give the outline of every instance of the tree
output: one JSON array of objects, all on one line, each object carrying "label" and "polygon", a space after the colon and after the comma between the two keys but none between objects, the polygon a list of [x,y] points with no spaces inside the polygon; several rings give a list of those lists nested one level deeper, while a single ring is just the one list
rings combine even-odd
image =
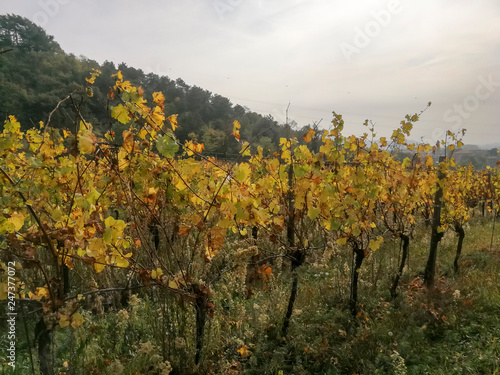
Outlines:
[{"label": "tree", "polygon": [[58,43],[55,42],[53,37],[46,34],[44,30],[26,18],[12,14],[0,15],[0,48],[13,48],[24,51],[37,52],[61,53],[62,51]]},{"label": "tree", "polygon": [[[181,79],[173,80],[168,77],[152,73],[147,73],[123,63],[116,65],[108,60],[101,64],[89,59],[65,54],[51,36],[47,35],[44,30],[27,19],[16,15],[2,15],[0,19],[0,51],[11,51],[0,55],[0,77],[2,81],[0,93],[4,98],[0,111],[0,118],[5,119],[10,115],[16,115],[24,131],[40,120],[46,121],[57,103],[71,93],[71,99],[61,104],[70,116],[77,116],[73,111],[72,101],[76,103],[85,103],[79,109],[88,121],[92,123],[97,131],[103,134],[110,129],[111,123],[107,110],[109,101],[108,94],[115,81],[110,77],[119,68],[133,85],[140,86],[146,96],[150,96],[155,92],[163,92],[166,100],[164,111],[178,114],[181,125],[176,136],[183,142],[192,131],[201,139],[205,126],[224,132],[226,138],[230,135],[233,120],[244,121],[243,117],[249,113],[243,106],[233,105],[229,99],[196,86],[190,86]],[[248,116],[252,120],[244,126],[251,139],[265,130],[277,147],[281,131],[276,123],[271,123],[259,114],[254,113]],[[98,69],[104,74],[89,91],[74,91],[84,83],[85,76],[92,69]],[[62,110],[52,113],[50,126],[64,127],[65,119]],[[223,147],[219,145],[210,149],[231,153],[236,152],[237,145],[231,141]],[[97,100],[88,101],[81,100],[89,94]]]}]

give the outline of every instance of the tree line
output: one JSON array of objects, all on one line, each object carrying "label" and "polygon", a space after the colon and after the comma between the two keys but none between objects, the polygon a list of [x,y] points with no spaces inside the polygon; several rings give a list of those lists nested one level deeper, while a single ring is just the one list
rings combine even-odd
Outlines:
[{"label": "tree line", "polygon": [[[134,68],[124,63],[116,64],[108,60],[101,64],[88,58],[65,53],[57,42],[40,27],[24,17],[10,14],[0,16],[0,52],[5,52],[0,54],[0,94],[3,99],[0,109],[0,116],[4,121],[10,115],[15,115],[25,130],[31,127],[41,120],[46,121],[58,102],[73,92],[72,101],[79,104],[87,94],[96,98],[79,107],[85,117],[93,123],[98,134],[103,134],[108,130],[113,130],[107,111],[109,103],[108,94],[115,83],[111,76],[119,69],[136,86],[141,86],[147,96],[159,91],[164,94],[167,102],[165,112],[178,114],[180,126],[177,133],[180,140],[189,140],[205,144],[205,153],[221,157],[230,156],[238,153],[237,144],[231,136],[232,122],[237,119],[243,126],[243,134],[246,139],[252,139],[254,148],[261,144],[265,151],[271,153],[277,150],[280,138],[287,136],[298,136],[301,129],[293,129],[288,125],[279,123],[270,115],[264,116],[238,104],[234,104],[227,98],[194,85],[190,86],[180,78],[175,79]],[[61,110],[52,113],[50,126],[61,129],[68,119],[77,116],[72,109],[72,103],[63,103]],[[78,91],[88,73],[93,69],[100,70],[103,74],[89,92]]]}]

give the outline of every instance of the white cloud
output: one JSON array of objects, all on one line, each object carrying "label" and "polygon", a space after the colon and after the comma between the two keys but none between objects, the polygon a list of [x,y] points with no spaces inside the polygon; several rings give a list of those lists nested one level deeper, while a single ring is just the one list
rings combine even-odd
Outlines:
[{"label": "white cloud", "polygon": [[[128,1],[65,0],[59,11],[45,26],[66,51],[100,61],[111,60],[142,68],[154,69],[228,97],[235,103],[239,103],[264,114],[270,113],[279,118],[291,100],[290,116],[302,125],[324,118],[322,125],[329,125],[332,110],[345,114],[350,130],[359,133],[365,129],[360,125],[365,118],[372,118],[380,127],[380,133],[387,132],[407,113],[420,112],[429,100],[434,103],[415,130],[415,138],[427,134],[435,127],[444,126],[443,113],[456,103],[460,103],[474,91],[479,76],[493,74],[500,82],[500,44],[497,40],[500,33],[500,3],[496,0],[473,2],[463,0],[419,1],[401,0],[401,12],[393,14],[389,22],[349,62],[342,53],[341,42],[353,43],[357,29],[364,30],[374,19],[374,12],[385,11],[392,0],[359,0],[355,2],[343,0],[266,0],[162,1],[158,0],[146,2]],[[473,129],[465,142],[485,143],[500,135],[497,118],[500,99],[500,89],[486,101],[464,122],[464,126]],[[41,0],[37,2],[2,2],[3,13],[15,13],[30,18],[47,2],[60,0]],[[222,16],[215,6],[217,1],[230,6]]]}]

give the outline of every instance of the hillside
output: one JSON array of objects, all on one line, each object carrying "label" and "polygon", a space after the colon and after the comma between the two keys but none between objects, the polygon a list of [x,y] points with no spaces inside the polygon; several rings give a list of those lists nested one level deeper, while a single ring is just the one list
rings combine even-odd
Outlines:
[{"label": "hillside", "polygon": [[[240,105],[234,104],[227,98],[197,86],[190,86],[181,79],[175,79],[146,72],[123,63],[117,64],[107,61],[101,64],[88,58],[66,54],[55,40],[42,29],[27,19],[16,15],[1,15],[0,20],[0,81],[0,95],[3,99],[0,108],[1,123],[9,115],[15,115],[20,121],[24,131],[40,121],[46,122],[50,113],[60,101],[73,92],[73,101],[82,105],[81,109],[86,118],[103,134],[109,127],[109,112],[107,95],[115,80],[110,76],[121,69],[123,76],[137,86],[142,86],[147,97],[151,97],[152,92],[162,91],[166,99],[165,114],[178,114],[180,126],[176,134],[180,141],[191,140],[204,143],[206,153],[214,155],[228,155],[237,154],[238,146],[231,135],[233,121],[238,120],[242,125],[242,135],[245,139],[252,140],[252,146],[262,145],[265,150],[275,151],[282,136],[303,134],[294,131],[288,126],[278,124],[271,116],[263,116]],[[66,127],[76,118],[71,103],[64,103],[62,107],[63,111],[56,111],[51,119],[51,125],[57,128]],[[80,89],[92,69],[97,69],[103,72],[93,87],[93,100],[89,101],[85,92]]]}]

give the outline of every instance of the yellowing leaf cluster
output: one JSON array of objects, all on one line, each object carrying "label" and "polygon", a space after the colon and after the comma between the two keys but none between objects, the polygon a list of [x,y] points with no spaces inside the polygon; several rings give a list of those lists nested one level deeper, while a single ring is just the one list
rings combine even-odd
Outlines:
[{"label": "yellowing leaf cluster", "polygon": [[[60,268],[63,261],[67,265],[80,263],[99,273],[108,268],[122,268],[146,284],[152,280],[194,300],[193,293],[207,278],[211,262],[222,254],[232,261],[233,255],[227,241],[253,241],[252,236],[257,234],[276,250],[283,246],[283,254],[318,246],[320,237],[342,246],[356,246],[368,252],[379,252],[388,236],[411,232],[417,223],[431,212],[438,182],[444,189],[442,230],[457,222],[466,223],[470,214],[468,199],[488,200],[496,210],[500,204],[494,192],[500,185],[498,169],[482,172],[454,166],[451,159],[438,166],[447,176],[439,182],[431,145],[406,143],[417,117],[409,115],[391,137],[343,136],[344,122],[341,115],[334,114],[333,129],[317,135],[312,128],[301,139],[281,138],[278,156],[265,158],[262,149],[253,150],[251,143],[241,141],[241,155],[251,158],[232,163],[206,158],[202,154],[204,144],[186,140],[180,153],[180,143],[173,132],[179,127],[177,115],[165,115],[165,99],[162,93],[154,93],[152,106],[147,105],[141,88],[136,88],[118,72],[116,78],[111,115],[117,125],[128,124],[115,134],[110,131],[102,138],[95,133],[90,124],[83,121],[77,134],[36,129],[23,132],[15,117],[9,117],[0,136],[0,161],[3,197],[0,218],[0,235],[18,240],[31,256],[38,255],[33,246],[43,247],[45,255],[51,244],[55,244],[54,264],[42,265],[51,272]],[[59,316],[60,327],[81,324],[77,314]],[[31,297],[39,300],[51,298],[48,287],[41,286]],[[288,248],[285,234],[293,225],[296,243]],[[397,158],[391,147],[412,152],[410,157]],[[241,123],[234,121],[232,135],[240,142]],[[51,241],[47,241],[28,207],[33,210]],[[454,138],[447,148],[452,151],[463,144]],[[260,272],[270,282],[271,268],[267,267]],[[240,356],[250,356],[248,348],[241,347]],[[318,143],[319,150],[309,146],[310,142]],[[171,127],[162,127],[166,118]]]}]

